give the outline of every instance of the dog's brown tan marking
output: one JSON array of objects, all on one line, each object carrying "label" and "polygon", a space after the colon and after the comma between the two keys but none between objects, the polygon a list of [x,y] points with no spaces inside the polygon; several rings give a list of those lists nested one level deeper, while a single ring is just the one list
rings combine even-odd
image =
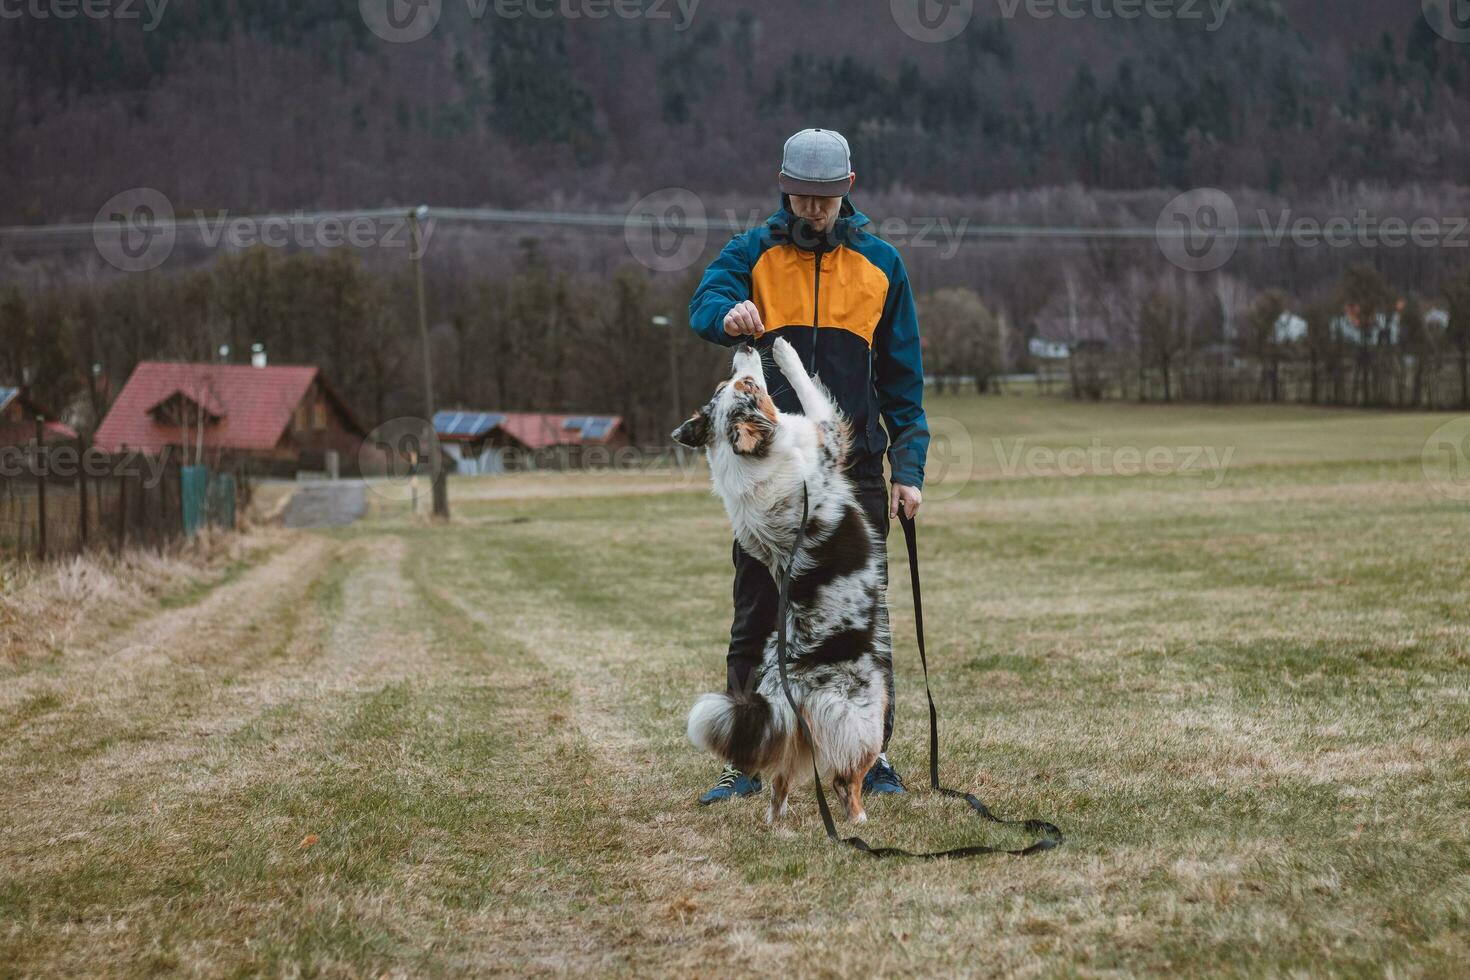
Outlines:
[{"label": "dog's brown tan marking", "polygon": [[757,396],[756,401],[756,407],[773,425],[777,419],[777,409],[771,397],[765,391],[760,391]]},{"label": "dog's brown tan marking", "polygon": [[733,443],[736,452],[742,454],[750,454],[755,452],[768,437],[768,429],[753,421],[739,421],[734,426],[735,436]]},{"label": "dog's brown tan marking", "polygon": [[[729,436],[732,447],[737,454],[764,456],[771,442],[778,417],[776,406],[766,391],[754,378],[747,376],[733,380],[733,387],[736,392],[748,397],[749,401],[742,403],[740,412],[743,416],[732,422],[729,431]],[[751,415],[752,406],[756,414]]]},{"label": "dog's brown tan marking", "polygon": [[754,396],[756,409],[762,413],[770,422],[775,423],[777,419],[777,409],[770,395],[750,378],[742,378],[735,382],[735,389],[740,392]]},{"label": "dog's brown tan marking", "polygon": [[835,421],[822,423],[817,428],[818,450],[829,463],[840,470],[845,463],[851,443],[851,433],[849,421],[839,414]]},{"label": "dog's brown tan marking", "polygon": [[851,426],[846,417],[839,415],[836,425],[836,434],[837,448],[835,452],[836,462],[840,467],[846,460],[852,443]]},{"label": "dog's brown tan marking", "polygon": [[862,779],[866,772],[866,768],[862,774],[835,774],[832,781],[834,791],[843,806],[848,820],[862,822],[867,819],[862,800]]}]

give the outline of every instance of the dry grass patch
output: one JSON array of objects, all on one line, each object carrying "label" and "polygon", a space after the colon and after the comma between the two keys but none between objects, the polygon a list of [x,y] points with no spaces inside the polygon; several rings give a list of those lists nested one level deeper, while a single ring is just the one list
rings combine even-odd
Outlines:
[{"label": "dry grass patch", "polygon": [[[1463,508],[1427,493],[1411,457],[1420,417],[1244,411],[1229,435],[1277,464],[1235,471],[1219,492],[1179,479],[992,480],[926,507],[922,528],[927,614],[950,784],[972,788],[1005,815],[1045,815],[1064,827],[1069,844],[1042,857],[928,864],[869,862],[826,842],[805,788],[787,825],[766,827],[764,798],[698,808],[717,766],[685,744],[683,718],[695,696],[722,684],[731,570],[726,520],[703,488],[664,494],[633,478],[513,478],[479,499],[456,498],[456,523],[437,527],[396,510],[347,531],[284,537],[208,589],[126,601],[121,628],[59,634],[57,655],[17,665],[0,688],[0,779],[18,789],[0,800],[0,960],[19,973],[370,975],[758,974],[1452,976],[1468,971],[1470,721],[1470,557],[1444,545],[1463,530]],[[1088,435],[1104,422],[1118,439],[1180,438],[1226,415],[1043,404],[981,421],[999,431]],[[871,800],[867,839],[916,848],[1013,841],[918,787],[909,797]],[[915,784],[922,781],[925,730],[902,561],[892,568],[901,714],[892,757]],[[1330,463],[1367,422],[1370,462]],[[1301,445],[1297,466],[1281,459],[1295,439],[1315,430],[1330,445]]]},{"label": "dry grass patch", "polygon": [[96,552],[43,564],[0,562],[0,664],[18,667],[24,660],[58,655],[100,624],[114,624],[155,607],[160,602],[187,602],[272,549],[281,547],[283,540],[279,531],[263,529],[247,535],[208,530],[165,549],[132,549],[122,553]]}]

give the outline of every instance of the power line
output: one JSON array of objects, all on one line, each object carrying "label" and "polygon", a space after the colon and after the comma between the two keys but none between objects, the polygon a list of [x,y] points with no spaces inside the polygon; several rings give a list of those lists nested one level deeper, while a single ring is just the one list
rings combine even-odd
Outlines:
[{"label": "power line", "polygon": [[[756,223],[728,214],[723,217],[668,217],[649,214],[431,207],[425,220],[452,223],[575,227],[598,229],[658,228],[671,232],[742,232]],[[969,218],[926,217],[914,219],[888,218],[873,224],[879,233],[896,222],[904,225],[904,236],[921,235],[952,241],[983,242],[988,240],[1043,239],[1084,242],[1091,240],[1152,240],[1194,237],[1199,233],[1189,228],[1172,229],[1141,226],[1099,226],[972,223]],[[249,215],[205,214],[148,221],[148,227],[159,232],[172,231],[178,240],[189,234],[200,244],[215,246],[226,240],[232,226],[254,227],[316,225],[331,221],[346,222],[361,220],[389,222],[407,221],[408,209],[384,208],[317,211],[277,212]],[[33,245],[64,244],[77,237],[106,238],[120,235],[129,228],[120,222],[99,222],[0,226],[0,244]],[[1262,240],[1286,236],[1263,228],[1213,229],[1215,234]]]}]

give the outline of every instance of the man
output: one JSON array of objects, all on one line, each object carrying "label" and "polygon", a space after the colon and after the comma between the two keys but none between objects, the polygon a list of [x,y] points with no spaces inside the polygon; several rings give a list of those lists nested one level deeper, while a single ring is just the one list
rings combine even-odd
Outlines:
[{"label": "man", "polygon": [[[868,219],[854,209],[847,197],[855,181],[847,140],[836,131],[808,128],[787,140],[779,181],[783,206],[761,226],[734,238],[707,270],[689,306],[691,327],[705,339],[726,346],[749,341],[764,349],[779,331],[826,386],[851,423],[852,443],[847,471],[868,518],[882,541],[900,509],[910,518],[918,513],[929,437],[922,401],[923,377],[917,319],[908,277],[896,248],[867,231]],[[765,566],[735,543],[734,617],[727,660],[727,682],[731,692],[751,691],[767,638],[775,628],[779,590]],[[715,786],[699,799],[704,804],[760,791],[760,777],[726,767]],[[883,754],[864,779],[864,794],[905,792],[904,785]],[[801,411],[793,390],[772,380],[773,398],[782,411]],[[893,728],[894,690],[890,667],[884,750]],[[883,462],[886,447],[892,488],[884,487]]]}]

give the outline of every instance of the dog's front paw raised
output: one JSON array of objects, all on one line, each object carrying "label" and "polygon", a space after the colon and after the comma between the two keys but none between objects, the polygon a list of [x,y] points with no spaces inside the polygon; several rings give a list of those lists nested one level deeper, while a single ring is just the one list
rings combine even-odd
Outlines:
[{"label": "dog's front paw raised", "polygon": [[783,338],[778,337],[774,341],[771,348],[774,361],[788,379],[805,373],[805,369],[791,344]]}]

